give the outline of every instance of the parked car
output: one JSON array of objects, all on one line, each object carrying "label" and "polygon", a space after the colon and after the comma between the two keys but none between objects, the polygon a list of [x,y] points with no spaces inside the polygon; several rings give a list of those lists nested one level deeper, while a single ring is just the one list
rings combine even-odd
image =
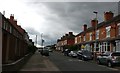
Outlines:
[{"label": "parked car", "polygon": [[63,53],[64,53],[65,56],[69,56],[70,50],[69,49],[65,49]]},{"label": "parked car", "polygon": [[44,47],[41,52],[41,55],[49,56],[49,49],[46,47]]},{"label": "parked car", "polygon": [[49,52],[53,52],[53,50],[51,49],[49,49]]},{"label": "parked car", "polygon": [[71,52],[67,54],[72,57],[77,57],[76,51],[69,51]]},{"label": "parked car", "polygon": [[114,67],[112,66],[120,64],[120,52],[108,52],[104,53],[97,57],[97,63],[100,64],[105,64],[109,67]]},{"label": "parked car", "polygon": [[92,60],[93,58],[92,52],[91,52],[87,50],[79,50],[77,53],[78,60],[79,59],[84,60],[84,61],[88,60]]}]

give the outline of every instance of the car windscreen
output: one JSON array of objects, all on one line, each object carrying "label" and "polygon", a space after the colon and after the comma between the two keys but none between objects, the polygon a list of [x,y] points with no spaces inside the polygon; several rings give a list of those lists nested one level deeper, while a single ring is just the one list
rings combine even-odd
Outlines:
[{"label": "car windscreen", "polygon": [[44,48],[43,50],[50,50],[48,48]]},{"label": "car windscreen", "polygon": [[92,53],[88,51],[83,51],[82,53],[86,55],[92,55]]},{"label": "car windscreen", "polygon": [[112,53],[112,56],[120,56],[120,53]]}]

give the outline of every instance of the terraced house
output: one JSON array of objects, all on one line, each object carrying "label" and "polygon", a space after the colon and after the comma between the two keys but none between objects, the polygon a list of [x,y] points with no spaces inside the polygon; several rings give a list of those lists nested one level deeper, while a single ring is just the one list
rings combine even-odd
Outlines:
[{"label": "terraced house", "polygon": [[63,49],[68,48],[70,46],[74,45],[74,41],[75,43],[74,39],[75,35],[74,36],[73,32],[68,32],[70,33],[66,34],[59,39],[57,40],[57,44],[56,49],[58,50],[62,50],[63,52]]},{"label": "terraced house", "polygon": [[87,26],[85,23],[83,26],[83,31],[78,34],[74,37],[73,35],[72,40],[73,41],[75,42],[72,42],[72,44],[70,44],[66,41],[69,41],[65,39],[68,39],[65,37],[69,35],[67,34],[59,39],[57,41],[57,48],[58,50],[62,50],[66,47],[65,46],[69,45],[73,45],[74,43],[74,45],[78,47],[78,49],[83,49],[83,45],[85,50],[86,49],[93,52],[93,51],[96,52],[100,53],[109,51],[113,52],[111,51],[120,51],[120,15],[114,16],[114,12],[113,14],[110,10],[109,12],[104,12],[104,21],[99,23],[98,24],[98,20],[95,19],[91,20],[91,27],[87,28]]},{"label": "terraced house", "polygon": [[14,62],[18,60],[27,54],[28,52],[27,50],[29,42],[29,37],[27,33],[21,26],[17,24],[17,20],[14,19],[14,15],[12,13],[10,17],[11,18],[6,18],[1,12],[0,14],[2,17],[2,21],[0,23],[2,26],[2,64],[9,64]]},{"label": "terraced house", "polygon": [[120,15],[118,15],[114,17],[114,14],[110,11],[108,12],[104,12],[104,21],[100,23],[97,22],[99,21],[95,19],[91,20],[91,27],[87,28],[87,25],[84,25],[84,31],[75,36],[75,45],[78,45],[80,49],[84,44],[85,48],[86,49],[91,51],[100,52],[98,53],[109,51],[120,51]]}]

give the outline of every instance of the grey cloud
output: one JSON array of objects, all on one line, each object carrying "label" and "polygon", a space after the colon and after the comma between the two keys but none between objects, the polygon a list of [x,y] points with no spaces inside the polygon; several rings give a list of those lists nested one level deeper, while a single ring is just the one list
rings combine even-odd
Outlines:
[{"label": "grey cloud", "polygon": [[[95,18],[95,14],[93,14],[93,11],[98,11],[98,18],[99,22],[103,21],[103,15],[104,11],[111,11],[115,13],[116,16],[118,11],[117,9],[118,5],[117,7],[117,2],[49,2],[37,3],[37,0],[32,4],[33,8],[35,4],[35,7],[38,7],[38,12],[36,13],[40,14],[41,13],[40,8],[41,5],[45,6],[48,10],[48,12],[44,12],[43,10],[43,13],[47,13],[43,16],[45,16],[46,23],[45,25],[47,28],[44,32],[45,35],[44,38],[45,39],[47,44],[50,42],[54,43],[52,41],[52,39],[55,43],[55,39],[56,40],[66,33],[70,31],[73,31],[75,33],[79,33],[83,30],[82,28],[83,24],[87,24],[89,28],[91,26],[90,24],[90,20],[94,18]],[[37,32],[33,30],[32,32],[31,30],[31,34],[34,34],[34,32],[38,34],[38,32]]]},{"label": "grey cloud", "polygon": [[31,27],[27,27],[25,28],[27,32],[31,35],[39,35],[40,33],[38,31]]}]

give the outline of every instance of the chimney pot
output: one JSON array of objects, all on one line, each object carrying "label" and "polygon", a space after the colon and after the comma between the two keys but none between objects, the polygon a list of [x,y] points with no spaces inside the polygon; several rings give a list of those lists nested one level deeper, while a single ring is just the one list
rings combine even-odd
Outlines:
[{"label": "chimney pot", "polygon": [[112,19],[114,15],[114,12],[113,14],[110,10],[109,12],[104,12],[104,20],[107,21]]},{"label": "chimney pot", "polygon": [[91,26],[94,27],[98,24],[98,20],[94,19],[92,20],[91,21]]},{"label": "chimney pot", "polygon": [[68,36],[68,34],[65,34],[65,36]]},{"label": "chimney pot", "polygon": [[12,20],[14,20],[14,15],[12,13],[10,16],[10,20],[14,21]]},{"label": "chimney pot", "polygon": [[83,30],[86,31],[87,29],[87,25],[85,23],[83,26]]},{"label": "chimney pot", "polygon": [[73,35],[73,32],[69,32],[69,35]]},{"label": "chimney pot", "polygon": [[14,20],[15,25],[17,25],[17,20]]}]

